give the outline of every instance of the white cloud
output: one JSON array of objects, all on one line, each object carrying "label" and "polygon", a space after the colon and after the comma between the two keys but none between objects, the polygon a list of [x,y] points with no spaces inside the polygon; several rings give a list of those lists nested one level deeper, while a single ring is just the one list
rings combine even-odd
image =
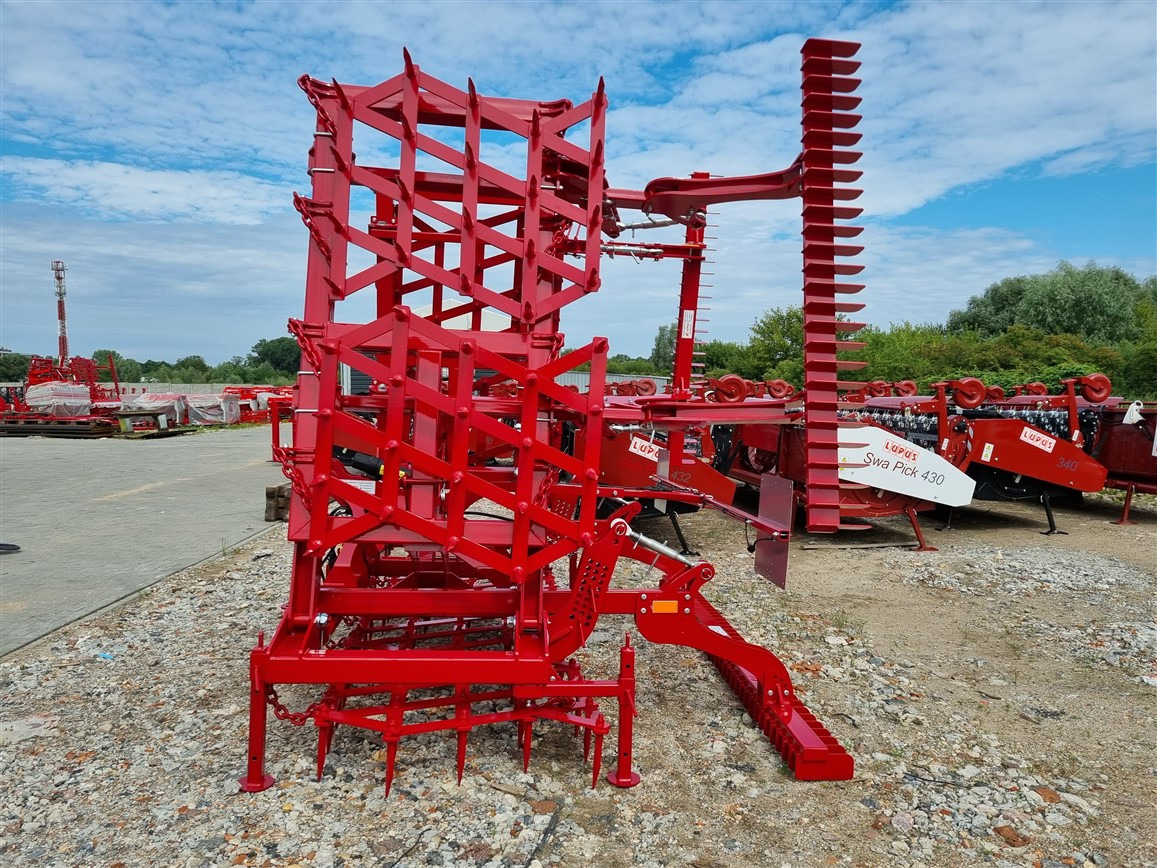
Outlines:
[{"label": "white cloud", "polygon": [[75,213],[114,219],[166,220],[224,224],[253,224],[276,212],[284,212],[292,207],[290,193],[285,187],[234,171],[174,170],[153,170],[113,163],[93,161],[69,161],[24,157],[6,157],[0,163],[8,193],[22,199],[45,202],[66,206]]},{"label": "white cloud", "polygon": [[[461,87],[471,75],[483,92],[506,96],[584,99],[604,74],[611,102],[608,129],[609,183],[638,188],[652,178],[706,170],[719,174],[754,174],[787,167],[799,149],[799,48],[806,35],[861,40],[866,225],[866,318],[879,324],[898,318],[935,321],[1002,276],[1051,268],[1057,258],[1101,254],[1045,250],[999,225],[959,232],[896,228],[879,223],[961,188],[1017,175],[1057,177],[1154,162],[1157,125],[1157,6],[1151,3],[679,3],[624,3],[350,4],[68,3],[0,2],[4,206],[0,275],[5,345],[50,352],[53,340],[49,260],[69,260],[75,330],[134,354],[229,356],[283,330],[285,317],[301,309],[305,235],[291,210],[289,191],[310,189],[304,169],[315,118],[295,81],[301,73],[368,85],[400,70],[403,43],[424,70]],[[764,309],[799,301],[798,202],[726,205],[720,237],[712,337],[744,340],[749,322]],[[568,312],[564,324],[573,339],[609,330],[615,352],[648,353],[656,327],[674,318],[677,268],[608,262],[605,290]],[[388,142],[358,146],[363,164],[386,158]],[[1154,271],[1152,250],[1120,265],[1143,275]],[[520,155],[498,147],[488,158],[516,171]]]}]

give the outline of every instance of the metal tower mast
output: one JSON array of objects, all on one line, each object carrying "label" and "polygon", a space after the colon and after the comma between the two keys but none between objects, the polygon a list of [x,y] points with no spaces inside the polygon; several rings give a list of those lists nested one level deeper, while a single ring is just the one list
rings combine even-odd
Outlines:
[{"label": "metal tower mast", "polygon": [[55,292],[57,300],[59,340],[58,338],[59,365],[64,365],[69,356],[65,301],[66,292],[65,275],[67,269],[63,261],[56,260],[51,263],[55,279]]}]

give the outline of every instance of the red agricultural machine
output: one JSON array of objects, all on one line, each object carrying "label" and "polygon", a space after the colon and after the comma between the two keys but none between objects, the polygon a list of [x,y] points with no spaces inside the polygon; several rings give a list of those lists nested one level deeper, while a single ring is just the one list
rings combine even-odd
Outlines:
[{"label": "red agricultural machine", "polygon": [[[641,191],[611,189],[604,178],[606,98],[603,84],[582,104],[493,98],[437,80],[406,59],[401,73],[371,88],[300,79],[319,120],[310,157],[311,195],[294,197],[310,237],[304,318],[291,324],[304,354],[295,400],[292,446],[277,448],[293,488],[288,531],[294,550],[288,602],[276,631],[252,650],[248,764],[241,789],[259,792],[273,783],[265,768],[267,716],[317,727],[319,777],[338,726],[379,732],[385,744],[388,792],[401,738],[434,731],[454,734],[461,780],[469,733],[483,725],[509,724],[529,763],[534,725],[549,720],[584,732],[597,782],[608,723],[598,700],[618,701],[618,736],[609,782],[627,788],[640,780],[632,765],[636,649],[625,635],[617,674],[589,678],[575,658],[602,616],[627,616],[647,640],[702,649],[712,660],[799,779],[847,779],[853,760],[797,697],[785,667],[769,650],[745,641],[701,593],[716,570],[631,529],[642,496],[733,511],[686,476],[688,431],[734,415],[734,406],[695,399],[691,370],[694,322],[683,321],[673,394],[604,398],[607,340],[598,337],[564,355],[560,319],[565,306],[598,290],[602,255],[681,256],[686,294],[697,292],[706,204],[743,199],[804,197],[805,295],[813,313],[808,340],[818,359],[807,385],[808,487],[810,524],[834,530],[839,524],[836,385],[839,275],[848,209],[836,203],[857,193],[841,187],[850,153],[856,44],[810,39],[803,48],[803,155],[785,172],[747,178],[660,179]],[[639,492],[602,481],[606,426],[629,429],[640,420],[665,435],[650,490]],[[743,518],[755,531],[757,568],[783,583],[793,495],[776,475],[762,478],[760,516]],[[619,240],[628,209],[663,216],[685,227],[684,243],[649,250]],[[615,566],[627,561],[645,562],[660,578],[650,587],[617,587]],[[342,320],[343,303],[358,292],[374,295],[376,316],[365,323]],[[284,684],[314,685],[314,700],[300,710],[287,709],[276,688]],[[375,385],[366,396],[341,393],[341,364],[366,374]],[[564,373],[590,364],[590,392],[581,395],[557,382]],[[351,201],[376,203],[368,227],[351,223]],[[396,166],[362,166],[353,153],[394,153]],[[479,433],[510,456],[497,462],[478,455]],[[509,156],[516,143],[525,155],[525,172],[511,174]],[[483,329],[483,313],[503,317],[500,331]],[[367,253],[373,264],[350,269]]]},{"label": "red agricultural machine", "polygon": [[[31,356],[28,374],[23,387],[0,398],[0,436],[26,436],[107,437],[117,429],[111,413],[120,406],[121,392],[112,356],[103,367],[86,357],[59,358]],[[99,380],[100,371],[109,371],[112,382],[105,383]]]},{"label": "red agricultural machine", "polygon": [[[110,413],[119,406],[122,393],[112,355],[108,357],[106,365],[99,365],[92,359],[70,355],[67,329],[65,263],[56,259],[51,265],[54,276],[58,330],[58,353],[56,357],[31,356],[26,380],[20,389],[9,389],[0,396],[0,435],[76,436],[106,437],[116,429]],[[98,379],[102,371],[109,372],[111,383],[104,383]]]},{"label": "red agricultural machine", "polygon": [[1045,534],[1058,534],[1050,501],[1067,495],[1100,491],[1106,484],[1107,469],[1090,454],[1103,435],[1100,416],[1111,393],[1111,383],[1101,374],[1066,381],[1064,395],[1050,396],[1042,383],[1019,387],[1008,397],[1000,387],[986,387],[980,380],[969,378],[934,384],[934,395],[926,397],[867,395],[861,407],[847,411],[855,418],[868,420],[897,433],[916,446],[935,451],[976,482],[975,498],[986,500],[1037,500],[1043,502],[1049,527]]},{"label": "red agricultural machine", "polygon": [[1118,402],[1104,405],[1100,413],[1100,435],[1090,448],[1091,453],[1107,470],[1106,487],[1125,491],[1125,498],[1121,517],[1117,524],[1132,524],[1129,515],[1134,493],[1157,495],[1157,403],[1136,401],[1129,404]]},{"label": "red agricultural machine", "polygon": [[[1050,395],[1044,384],[1038,382],[1016,387],[1012,395],[1005,395],[999,387],[988,388],[986,407],[1002,416],[1022,419],[1052,437],[1069,441],[1083,450],[1099,469],[1093,469],[1084,461],[1075,469],[1069,461],[1070,476],[1077,482],[1068,486],[1082,492],[1097,491],[1092,486],[1103,477],[1103,487],[1124,490],[1126,495],[1120,524],[1127,524],[1132,497],[1135,492],[1157,495],[1157,404],[1135,401],[1130,403],[1111,395],[1112,385],[1102,373],[1062,380],[1060,394]],[[1060,468],[1061,458],[1043,462],[1046,474],[1050,463]],[[1047,446],[1047,438],[1040,445]]]},{"label": "red agricultural machine", "polygon": [[243,424],[261,424],[268,423],[275,424],[274,416],[276,412],[276,408],[291,399],[291,389],[287,387],[277,387],[265,385],[248,385],[244,386],[225,386],[222,390],[222,395],[237,395],[240,411],[239,422]]}]

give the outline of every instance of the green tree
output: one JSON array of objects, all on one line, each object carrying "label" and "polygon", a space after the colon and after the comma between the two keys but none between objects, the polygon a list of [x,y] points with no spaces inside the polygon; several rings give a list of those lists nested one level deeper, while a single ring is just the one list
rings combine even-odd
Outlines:
[{"label": "green tree", "polygon": [[1115,392],[1131,400],[1157,400],[1157,339],[1133,345],[1125,350],[1121,375],[1113,381],[1117,387]]},{"label": "green tree", "polygon": [[1136,307],[1142,300],[1142,285],[1132,276],[1117,267],[1101,267],[1091,262],[1081,269],[1062,261],[1054,270],[1034,281],[1028,286],[1015,308],[1016,322],[1054,334],[1074,334],[1091,341],[1105,343],[1131,340],[1140,336]]},{"label": "green tree", "polygon": [[208,373],[207,382],[218,383],[231,383],[238,384],[248,382],[248,370],[243,363],[238,363],[238,356],[212,368]]},{"label": "green tree", "polygon": [[668,325],[660,325],[656,334],[650,359],[653,371],[662,375],[669,375],[673,368],[674,354],[677,332],[677,325],[673,323]]},{"label": "green tree", "polygon": [[166,365],[166,362],[149,359],[140,363],[141,367],[141,371],[142,381],[157,380],[153,372],[159,368]]},{"label": "green tree", "polygon": [[1018,276],[1004,279],[988,287],[982,295],[970,297],[965,309],[952,311],[948,317],[947,331],[956,334],[972,331],[984,336],[994,336],[1005,331],[1016,322],[1016,311],[1024,294],[1038,277]]},{"label": "green tree", "polygon": [[142,367],[140,363],[134,359],[129,358],[125,358],[116,363],[118,381],[123,382],[132,383],[141,381],[142,373]]},{"label": "green tree", "polygon": [[0,354],[0,381],[7,382],[19,382],[24,380],[27,376],[30,360],[30,355],[17,353]]},{"label": "green tree", "polygon": [[174,366],[172,373],[173,382],[183,384],[196,384],[206,382],[206,378],[207,370],[203,371],[196,367],[187,365],[183,366],[179,364]]},{"label": "green tree", "polygon": [[641,357],[631,357],[625,354],[617,354],[607,360],[607,372],[616,374],[633,375],[645,375],[649,374],[664,375],[669,374],[669,370],[662,374],[655,370],[650,359]]},{"label": "green tree", "polygon": [[162,362],[155,363],[142,375],[143,382],[164,383],[178,382],[174,376],[174,371],[167,363]]},{"label": "green tree", "polygon": [[275,370],[292,377],[296,375],[300,367],[301,350],[296,341],[290,337],[280,337],[270,340],[264,339],[260,340],[253,346],[248,359],[248,364],[252,366],[259,366],[263,363],[267,363]]},{"label": "green tree", "polygon": [[191,355],[178,359],[174,364],[174,368],[187,368],[192,369],[204,374],[210,370],[210,366],[206,363],[203,357],[199,355]]},{"label": "green tree", "polygon": [[251,368],[249,372],[252,383],[256,384],[273,385],[281,381],[277,371],[269,361],[263,361]]},{"label": "green tree", "polygon": [[801,307],[771,308],[752,324],[750,348],[752,366],[760,370],[760,377],[781,378],[798,384],[801,379],[803,355],[803,313]]},{"label": "green tree", "polygon": [[981,295],[972,297],[964,310],[953,311],[948,318],[947,329],[952,335],[973,331],[984,337],[996,337],[1018,324],[1053,334],[1073,334],[1094,342],[1115,343],[1137,339],[1144,333],[1151,304],[1157,305],[1157,290],[1151,290],[1152,277],[1143,284],[1120,268],[1099,266],[1091,261],[1080,269],[1064,261],[1047,274],[1007,278],[992,285]]},{"label": "green tree", "polygon": [[762,377],[763,369],[748,345],[736,342],[729,342],[716,339],[704,343],[698,348],[703,352],[704,372],[709,376],[716,377],[731,373],[756,380]]}]

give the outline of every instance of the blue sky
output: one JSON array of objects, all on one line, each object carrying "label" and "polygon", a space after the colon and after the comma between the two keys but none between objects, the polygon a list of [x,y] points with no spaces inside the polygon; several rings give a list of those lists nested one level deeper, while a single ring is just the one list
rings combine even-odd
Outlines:
[{"label": "blue sky", "polygon": [[[213,364],[248,351],[258,339],[284,335],[287,318],[301,315],[306,233],[291,205],[292,191],[307,193],[306,160],[315,114],[295,83],[299,75],[370,85],[399,71],[403,44],[426,71],[461,87],[471,75],[485,94],[540,99],[585,99],[604,75],[609,97],[608,178],[615,187],[641,187],[651,178],[692,173],[749,174],[785,168],[799,150],[799,48],[808,36],[860,40],[864,189],[864,319],[872,323],[940,321],[1003,276],[1047,271],[1060,260],[1118,265],[1142,279],[1157,272],[1157,4],[1152,2],[666,3],[69,3],[0,1],[0,346],[51,355],[57,343],[50,260],[68,263],[70,337],[74,353],[109,347],[141,360],[200,354]],[[711,337],[744,341],[756,315],[800,302],[798,205],[772,202],[721,206]],[[648,355],[657,326],[674,320],[678,279],[673,269],[617,260],[604,269],[604,289],[567,312],[564,327],[574,345],[597,333],[610,337],[612,352]]]}]

